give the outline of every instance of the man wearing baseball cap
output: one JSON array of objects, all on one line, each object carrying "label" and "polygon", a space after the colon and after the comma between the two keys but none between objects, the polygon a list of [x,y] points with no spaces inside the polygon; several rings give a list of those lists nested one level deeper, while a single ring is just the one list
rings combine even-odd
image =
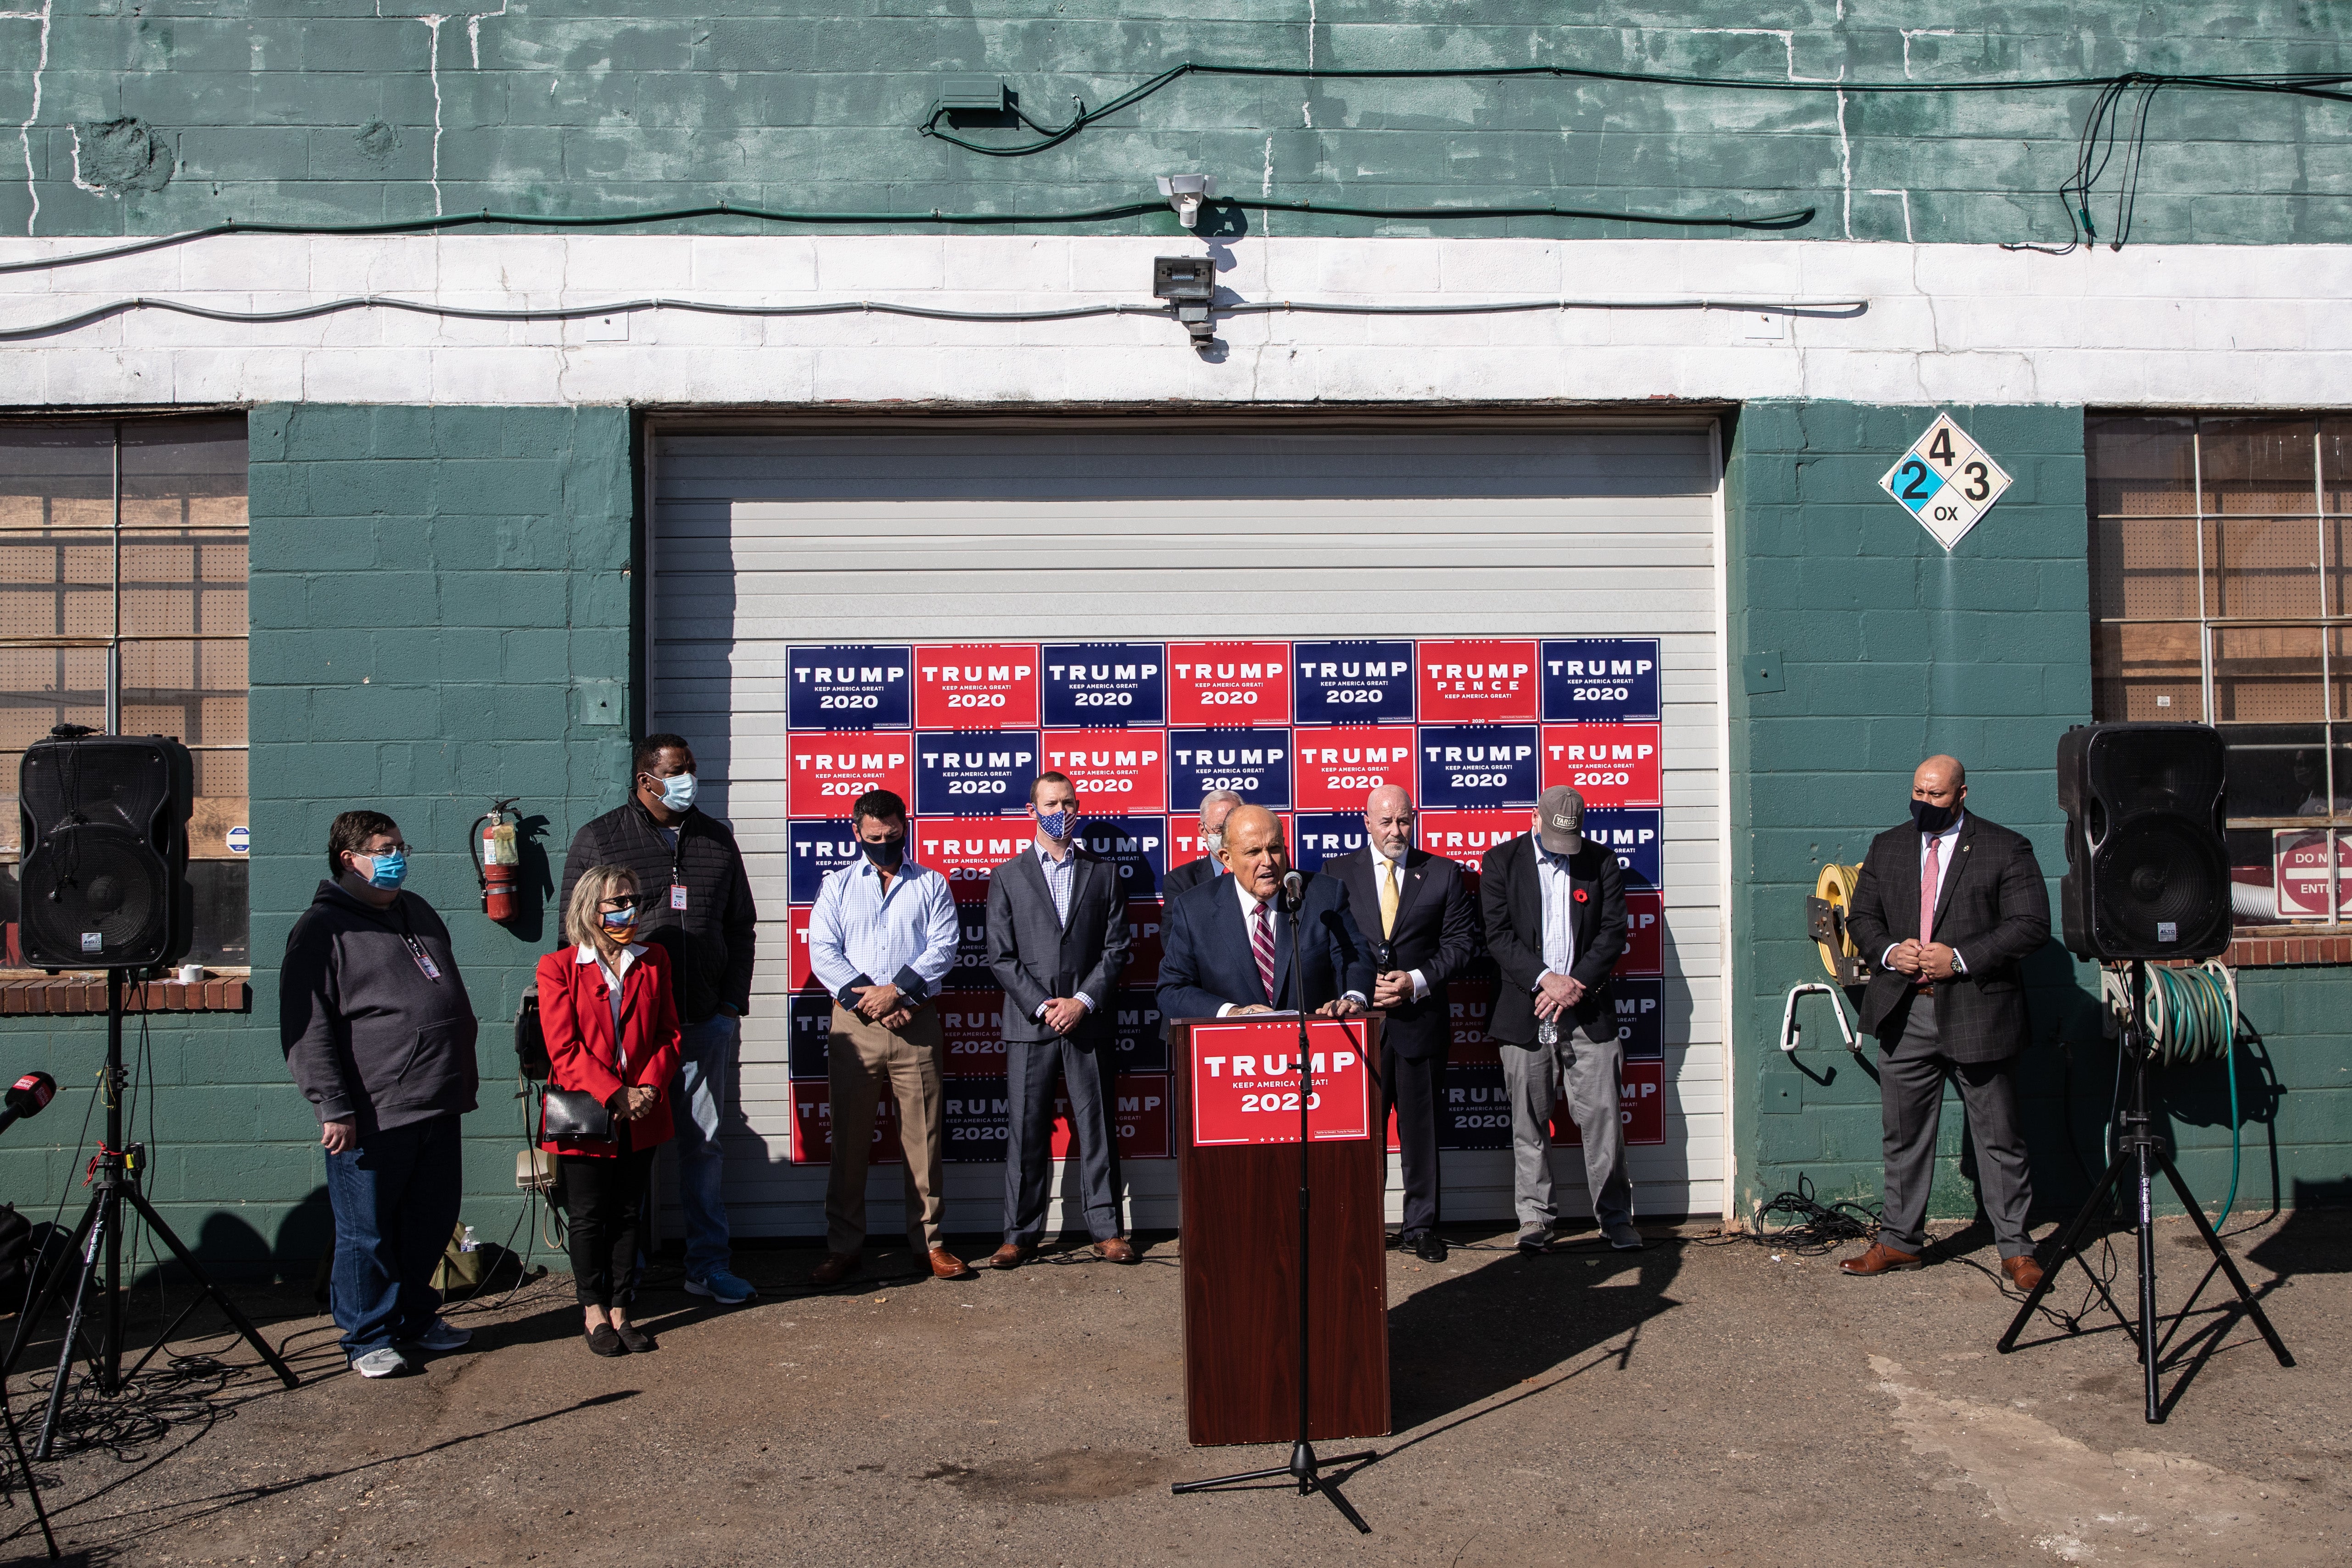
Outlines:
[{"label": "man wearing baseball cap", "polygon": [[1633,1224],[1632,1187],[1626,1173],[1619,1081],[1623,1051],[1609,992],[1612,972],[1625,946],[1627,927],[1622,869],[1614,853],[1581,835],[1582,800],[1574,789],[1557,785],[1540,793],[1528,833],[1494,847],[1482,859],[1480,897],[1489,948],[1499,971],[1489,1027],[1502,1061],[1512,1123],[1515,1203],[1522,1251],[1547,1252],[1559,1219],[1554,1206],[1549,1140],[1551,1111],[1564,1086],[1568,1110],[1581,1136],[1588,1187],[1601,1233],[1616,1250],[1640,1250],[1643,1240]]}]

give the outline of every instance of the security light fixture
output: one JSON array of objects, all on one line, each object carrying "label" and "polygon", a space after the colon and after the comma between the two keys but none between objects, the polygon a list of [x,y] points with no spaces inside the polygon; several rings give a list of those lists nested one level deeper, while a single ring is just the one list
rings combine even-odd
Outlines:
[{"label": "security light fixture", "polygon": [[1213,339],[1214,329],[1210,315],[1216,287],[1213,258],[1203,256],[1159,256],[1154,261],[1153,296],[1170,301],[1174,318],[1184,326],[1198,348]]},{"label": "security light fixture", "polygon": [[1179,174],[1158,176],[1158,188],[1177,213],[1181,224],[1188,229],[1197,228],[1202,203],[1214,198],[1216,186],[1214,176],[1197,174]]},{"label": "security light fixture", "polygon": [[1002,113],[1008,108],[1009,89],[1000,78],[985,75],[959,74],[940,78],[939,95],[933,105],[934,114],[941,110],[969,112]]}]

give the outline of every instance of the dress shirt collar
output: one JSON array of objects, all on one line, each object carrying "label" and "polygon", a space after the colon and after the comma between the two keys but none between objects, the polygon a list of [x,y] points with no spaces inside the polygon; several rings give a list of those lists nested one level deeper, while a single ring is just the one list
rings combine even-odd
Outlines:
[{"label": "dress shirt collar", "polygon": [[1049,870],[1070,865],[1076,852],[1077,845],[1074,842],[1067,847],[1063,856],[1057,861],[1045,844],[1033,840],[1033,847],[1043,870]]},{"label": "dress shirt collar", "polygon": [[1965,811],[1958,815],[1947,829],[1934,834],[1922,833],[1923,845],[1922,852],[1924,855],[1924,841],[1930,838],[1948,842],[1951,841],[1965,826],[1967,820]]},{"label": "dress shirt collar", "polygon": [[1256,909],[1262,904],[1266,906],[1270,915],[1280,915],[1280,907],[1271,897],[1262,900],[1250,893],[1235,876],[1233,880],[1239,900],[1245,925],[1254,922]]}]

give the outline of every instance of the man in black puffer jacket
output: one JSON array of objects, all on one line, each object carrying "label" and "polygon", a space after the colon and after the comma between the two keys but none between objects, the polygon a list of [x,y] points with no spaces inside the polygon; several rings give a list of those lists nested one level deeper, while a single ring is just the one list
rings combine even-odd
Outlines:
[{"label": "man in black puffer jacket", "polygon": [[471,1336],[440,1319],[431,1277],[457,1224],[461,1189],[460,1116],[477,1104],[476,1019],[443,922],[424,898],[399,889],[406,871],[405,848],[394,820],[372,810],[341,813],[331,825],[328,855],[333,873],[291,930],[280,978],[281,1043],[293,1078],[320,1117],[336,1234],[331,1301],[350,1364],[365,1377],[413,1372],[415,1351],[455,1350]]},{"label": "man in black puffer jacket", "polygon": [[742,1015],[748,1011],[756,938],[756,910],[740,850],[729,827],[696,807],[695,756],[685,737],[656,732],[636,744],[630,799],[580,828],[567,856],[556,908],[567,909],[573,887],[587,870],[605,863],[629,866],[637,875],[641,899],[638,939],[658,946],[670,956],[681,1030],[682,1060],[673,1100],[681,1201],[687,1223],[686,1289],[730,1305],[751,1299],[754,1290],[731,1272],[730,1232],[723,1197],[719,1132],[736,1095]]}]

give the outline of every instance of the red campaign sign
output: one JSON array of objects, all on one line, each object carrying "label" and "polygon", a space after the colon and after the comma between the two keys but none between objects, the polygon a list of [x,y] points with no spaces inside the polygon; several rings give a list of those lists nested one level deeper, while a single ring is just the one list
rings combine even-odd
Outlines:
[{"label": "red campaign sign", "polygon": [[919,729],[1033,729],[1038,726],[1040,696],[1038,648],[1030,644],[954,643],[915,646],[915,724]]},{"label": "red campaign sign", "polygon": [[1616,807],[1662,806],[1663,802],[1661,727],[1656,724],[1597,723],[1544,726],[1541,734],[1541,782],[1545,789],[1562,784],[1576,789],[1588,806]]},{"label": "red campaign sign", "polygon": [[1129,933],[1129,961],[1120,981],[1123,988],[1150,988],[1157,987],[1162,950],[1163,904],[1157,901],[1130,901],[1127,906]]},{"label": "red campaign sign", "polygon": [[[793,1081],[790,1085],[793,1105],[793,1163],[799,1165],[827,1165],[833,1153],[829,1080]],[[904,1164],[904,1156],[899,1138],[898,1109],[894,1098],[887,1093],[877,1096],[869,1163],[880,1165]]]},{"label": "red campaign sign", "polygon": [[[1188,813],[1181,812],[1170,818],[1168,866],[1171,871],[1184,863],[1204,858],[1199,837],[1199,821],[1197,811]],[[1281,811],[1274,813],[1282,831],[1285,843],[1295,847],[1296,812]]]},{"label": "red campaign sign", "polygon": [[[1114,1134],[1120,1160],[1171,1158],[1171,1079],[1164,1074],[1119,1074],[1115,1082],[1112,1112]],[[1074,1157],[1069,1105],[1066,1092],[1059,1094],[1050,1136],[1051,1156],[1058,1161]]]},{"label": "red campaign sign", "polygon": [[[1295,1018],[1197,1023],[1191,1031],[1192,1134],[1195,1145],[1296,1144],[1299,1126],[1297,1050],[1299,1028]],[[1365,1140],[1372,1135],[1370,1078],[1363,1055],[1367,1030],[1361,1021],[1312,1019],[1308,1023],[1308,1071],[1315,1084],[1307,1106],[1309,1141]]]},{"label": "red campaign sign", "polygon": [[1656,977],[1664,975],[1663,953],[1664,940],[1663,894],[1653,891],[1628,891],[1625,895],[1627,920],[1627,946],[1613,972],[1626,977]]},{"label": "red campaign sign", "polygon": [[1454,1063],[1498,1062],[1498,1049],[1488,1032],[1491,988],[1487,980],[1449,980],[1447,989],[1450,1032],[1448,1061]]},{"label": "red campaign sign", "polygon": [[912,799],[912,736],[903,732],[808,732],[793,733],[788,746],[788,813],[794,818],[845,820],[856,798],[870,789],[890,789],[903,800]]},{"label": "red campaign sign", "polygon": [[809,928],[813,909],[806,907],[793,907],[788,914],[787,981],[789,988],[796,992],[816,985],[812,967],[809,942]]},{"label": "red campaign sign", "polygon": [[1006,1049],[1002,1036],[1001,1015],[1004,997],[997,990],[952,989],[942,992],[936,1006],[944,1036],[944,1073],[950,1077],[1004,1077],[1006,1072]]},{"label": "red campaign sign", "polygon": [[[1623,1061],[1620,1073],[1621,1115],[1628,1145],[1653,1145],[1664,1144],[1664,1061],[1652,1060]],[[1556,1145],[1580,1145],[1580,1134],[1568,1113],[1564,1096],[1555,1101],[1551,1142]]]},{"label": "red campaign sign", "polygon": [[1399,786],[1412,798],[1416,795],[1412,726],[1394,726],[1297,730],[1293,737],[1295,804],[1300,811],[1363,810],[1370,791],[1386,785]]},{"label": "red campaign sign", "polygon": [[1040,743],[1042,770],[1059,771],[1069,777],[1084,811],[1093,816],[1126,816],[1160,813],[1165,798],[1167,751],[1165,732],[1157,729],[1045,731]]},{"label": "red campaign sign", "polygon": [[1292,678],[1290,644],[1286,642],[1169,643],[1169,726],[1255,727],[1289,724],[1291,718]]},{"label": "red campaign sign", "polygon": [[1523,808],[1491,808],[1472,810],[1424,811],[1416,818],[1416,831],[1422,849],[1454,860],[1475,873],[1483,857],[1491,848],[1530,831],[1531,812]]},{"label": "red campaign sign", "polygon": [[961,903],[984,903],[992,872],[1034,841],[1034,829],[1026,816],[1015,818],[933,818],[919,820],[909,825],[910,852],[918,862],[940,873],[949,880],[953,897]]},{"label": "red campaign sign", "polygon": [[1538,717],[1540,685],[1535,641],[1475,639],[1419,642],[1415,652],[1419,719],[1424,724],[1532,722]]}]

